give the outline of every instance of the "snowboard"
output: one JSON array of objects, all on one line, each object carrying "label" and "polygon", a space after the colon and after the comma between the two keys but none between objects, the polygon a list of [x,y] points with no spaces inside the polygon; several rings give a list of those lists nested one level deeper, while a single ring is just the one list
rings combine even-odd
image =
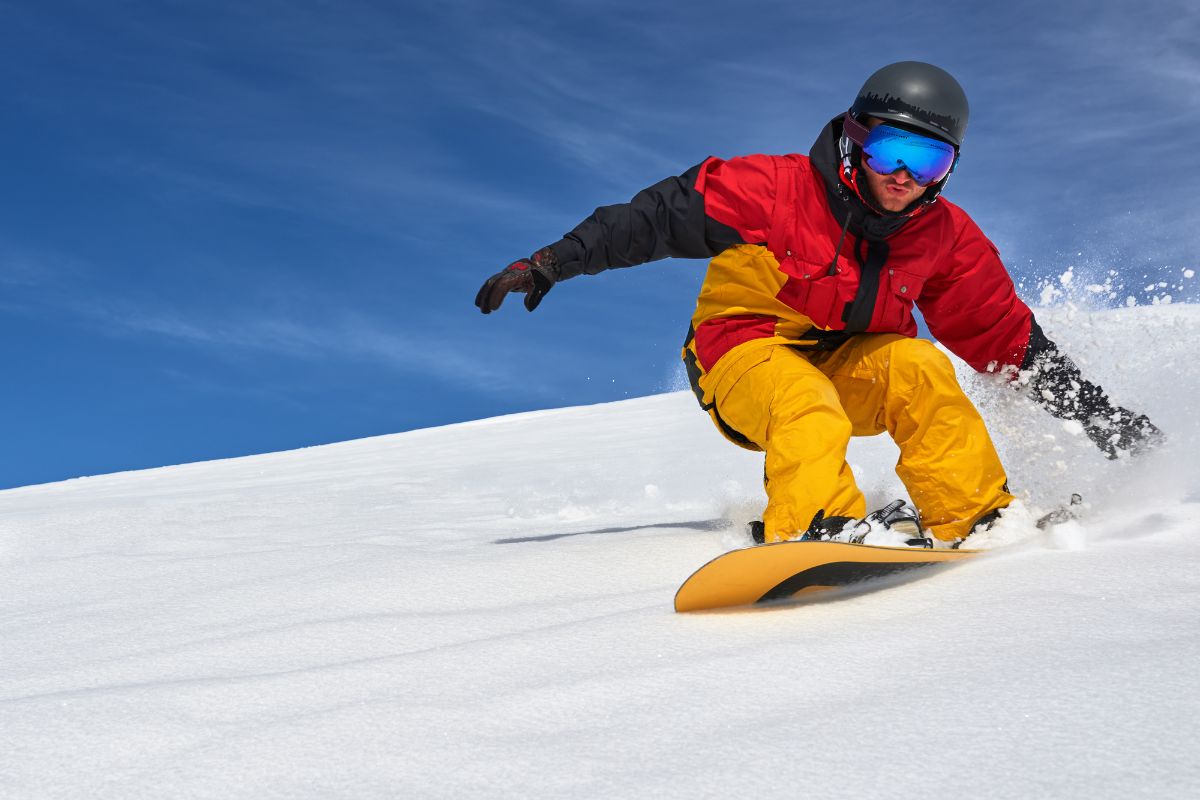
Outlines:
[{"label": "snowboard", "polygon": [[963,561],[985,551],[876,546],[828,541],[789,541],[754,546],[725,553],[701,567],[682,584],[675,596],[675,611],[680,612],[708,610],[768,603],[793,599],[833,588],[853,586],[881,578]]}]

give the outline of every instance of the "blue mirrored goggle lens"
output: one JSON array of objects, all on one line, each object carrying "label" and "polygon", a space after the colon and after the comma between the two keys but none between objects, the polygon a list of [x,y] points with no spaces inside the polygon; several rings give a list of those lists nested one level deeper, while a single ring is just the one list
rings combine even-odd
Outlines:
[{"label": "blue mirrored goggle lens", "polygon": [[902,168],[907,170],[919,185],[926,186],[944,179],[954,165],[956,154],[953,146],[945,142],[886,125],[879,125],[870,132],[862,146],[869,168],[880,174],[891,174]]}]

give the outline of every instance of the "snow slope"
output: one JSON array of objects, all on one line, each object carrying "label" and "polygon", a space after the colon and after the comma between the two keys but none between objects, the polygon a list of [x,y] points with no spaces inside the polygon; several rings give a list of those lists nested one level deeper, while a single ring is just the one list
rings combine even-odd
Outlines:
[{"label": "snow slope", "polygon": [[[995,429],[1015,490],[1043,509],[1080,490],[1090,502],[1089,518],[1017,549],[881,591],[783,609],[690,615],[672,613],[673,591],[698,565],[748,541],[736,526],[761,504],[761,458],[724,443],[687,393],[495,419],[280,454],[99,477],[0,492],[0,797],[725,797],[1193,797],[1200,783],[1195,756],[1200,728],[1200,465],[1195,408],[1200,379],[1195,353],[1200,307],[1171,305],[1095,313],[1069,309],[1038,314],[1049,334],[1123,403],[1145,411],[1172,436],[1168,447],[1139,461],[1107,462],[1085,441],[991,378],[963,377]],[[857,440],[851,457],[873,501],[899,496],[890,441]]]}]

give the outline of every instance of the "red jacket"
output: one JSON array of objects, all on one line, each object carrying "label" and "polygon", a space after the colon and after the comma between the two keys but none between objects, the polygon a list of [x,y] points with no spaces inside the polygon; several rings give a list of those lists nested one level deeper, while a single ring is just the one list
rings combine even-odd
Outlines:
[{"label": "red jacket", "polygon": [[802,340],[813,326],[822,331],[886,332],[917,336],[913,305],[919,308],[933,336],[977,370],[986,371],[1009,365],[1021,367],[1029,343],[1032,313],[1020,299],[996,249],[964,211],[942,198],[918,210],[895,232],[881,240],[886,254],[873,260],[862,252],[872,246],[853,235],[843,238],[824,181],[805,155],[707,159],[698,169],[693,189],[703,197],[704,215],[734,230],[746,245],[727,248],[712,259],[693,319],[697,355],[703,368],[710,369],[724,352],[747,338],[772,335]]}]

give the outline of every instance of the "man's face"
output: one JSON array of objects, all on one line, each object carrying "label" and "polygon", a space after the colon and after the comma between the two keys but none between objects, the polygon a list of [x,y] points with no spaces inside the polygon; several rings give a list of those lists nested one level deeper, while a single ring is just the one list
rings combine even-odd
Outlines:
[{"label": "man's face", "polygon": [[[902,169],[890,175],[882,175],[869,168],[864,157],[862,161],[862,173],[866,179],[872,195],[879,206],[887,211],[898,212],[903,210],[922,196],[928,187],[918,185],[906,169]],[[866,125],[869,129],[873,129],[884,122],[880,119],[868,118]]]}]

